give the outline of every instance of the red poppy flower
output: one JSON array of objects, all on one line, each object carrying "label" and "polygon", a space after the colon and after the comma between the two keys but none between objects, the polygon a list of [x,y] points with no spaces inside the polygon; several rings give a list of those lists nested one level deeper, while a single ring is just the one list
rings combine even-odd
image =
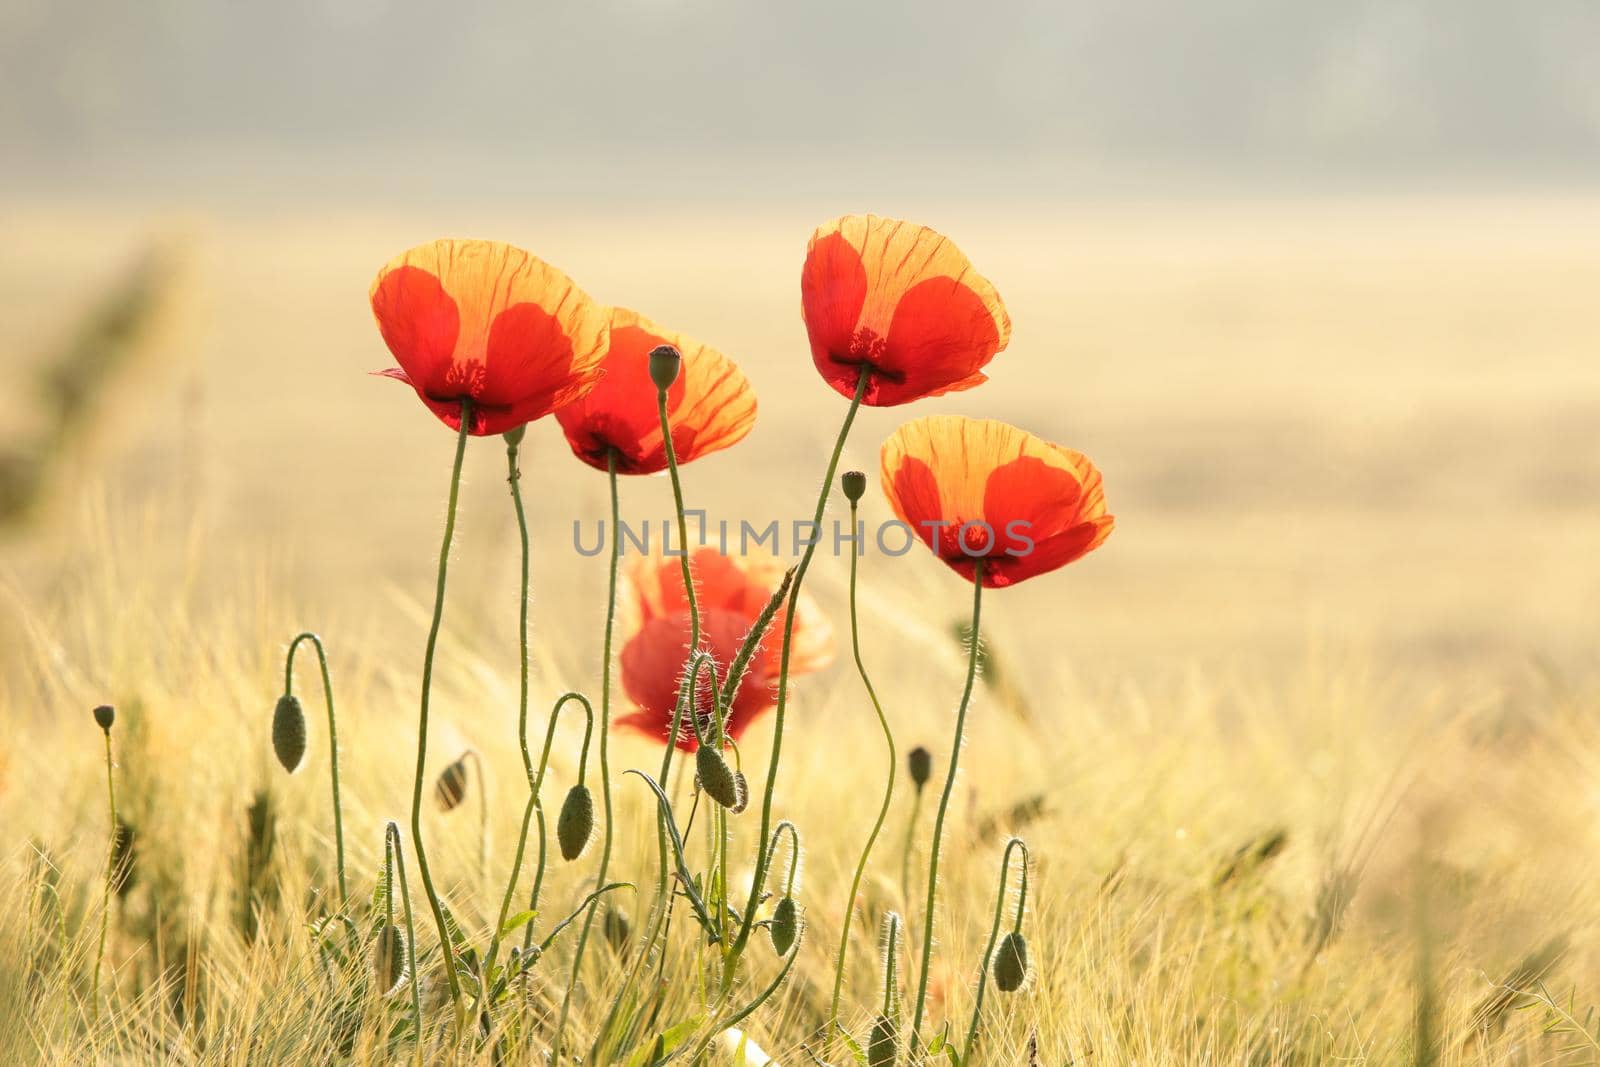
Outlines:
[{"label": "red poppy flower", "polygon": [[546,415],[589,391],[599,376],[598,366],[606,348],[607,310],[593,303],[566,275],[523,250],[501,243],[471,240],[440,240],[408,250],[381,268],[370,290],[371,305],[383,338],[401,367],[379,372],[411,385],[427,407],[453,429],[460,429],[462,401],[471,400],[473,435],[499,434]]},{"label": "red poppy flower", "polygon": [[812,235],[802,273],[802,308],[815,364],[827,382],[842,395],[854,397],[862,366],[871,368],[863,402],[875,406],[890,406],[973,387],[987,380],[981,370],[1010,340],[1010,321],[998,293],[948,238],[926,227],[871,215],[836,218]]},{"label": "red poppy flower", "polygon": [[881,485],[896,514],[948,565],[971,581],[978,558],[984,560],[983,585],[1001,588],[1066,565],[1098,547],[1112,531],[1115,517],[1107,513],[1100,473],[1084,455],[1001,422],[937,415],[914,420],[900,427],[882,447]]},{"label": "red poppy flower", "polygon": [[603,377],[589,393],[555,412],[574,455],[597,469],[608,470],[608,453],[615,450],[619,474],[649,474],[668,468],[657,405],[657,391],[649,373],[649,351],[666,343],[678,348],[683,358],[682,371],[668,391],[668,411],[675,454],[679,465],[734,444],[747,435],[756,420],[756,398],[739,368],[720,352],[657,326],[631,310],[615,308],[611,313],[608,347],[602,363]]},{"label": "red poppy flower", "polygon": [[[625,626],[631,634],[620,656],[622,685],[636,710],[615,720],[616,724],[662,741],[670,730],[679,687],[687,666],[690,624],[679,559],[656,555],[639,560],[629,575],[630,593],[624,602]],[[784,566],[770,557],[727,557],[708,546],[692,553],[691,562],[702,629],[700,648],[714,657],[720,681],[783,576]],[[781,647],[771,632],[756,651],[732,704],[726,730],[735,740],[762,713],[774,706]],[[831,663],[835,652],[831,627],[807,595],[802,593],[791,646],[790,674],[810,673]],[[712,709],[708,682],[703,673],[695,707],[703,726],[711,721]],[[697,748],[692,728],[686,721],[677,745],[688,752]]]}]

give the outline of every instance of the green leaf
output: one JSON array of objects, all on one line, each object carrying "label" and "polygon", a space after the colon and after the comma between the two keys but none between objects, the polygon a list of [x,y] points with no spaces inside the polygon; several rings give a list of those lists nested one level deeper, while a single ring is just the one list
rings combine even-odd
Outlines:
[{"label": "green leaf", "polygon": [[865,1050],[855,1038],[840,1024],[836,1022],[835,1027],[856,1061],[863,1064],[867,1062],[867,1055]]},{"label": "green leaf", "polygon": [[669,799],[658,783],[645,772],[633,768],[623,773],[636,775],[642,779],[656,796],[674,851],[678,875],[684,895],[689,899],[697,921],[706,932],[710,943],[715,944],[721,941],[705,904],[695,889],[695,880],[688,868],[684,856],[684,844],[676,824]]},{"label": "green leaf", "polygon": [[649,1067],[662,1061],[694,1034],[704,1023],[704,1015],[696,1015],[677,1023],[660,1032],[649,1045],[639,1047],[626,1062],[626,1067]]},{"label": "green leaf", "polygon": [[502,938],[525,925],[537,917],[538,911],[530,908],[509,917],[501,927],[500,932]]}]

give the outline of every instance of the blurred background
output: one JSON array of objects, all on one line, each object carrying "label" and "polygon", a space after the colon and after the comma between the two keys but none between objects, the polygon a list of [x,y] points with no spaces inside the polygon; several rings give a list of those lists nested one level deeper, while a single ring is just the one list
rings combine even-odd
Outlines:
[{"label": "blurred background", "polygon": [[[395,252],[441,235],[507,239],[555,262],[603,302],[634,306],[741,361],[763,401],[757,430],[745,444],[689,468],[686,492],[717,520],[805,515],[845,404],[812,371],[798,308],[798,272],[811,228],[848,211],[905,216],[949,233],[1005,296],[1016,330],[983,389],[861,418],[846,461],[875,471],[877,444],[903,419],[940,410],[1006,419],[1088,452],[1103,468],[1119,531],[1105,549],[1065,573],[997,596],[992,630],[1020,662],[1110,672],[1298,661],[1318,646],[1357,648],[1382,663],[1504,683],[1534,669],[1592,669],[1600,588],[1600,8],[1588,0],[1372,0],[1339,4],[1154,0],[773,5],[701,0],[414,5],[372,0],[294,0],[273,4],[0,0],[0,381],[11,415],[0,427],[0,645],[18,612],[109,551],[132,555],[142,576],[233,596],[264,584],[308,626],[358,626],[416,647],[415,602],[428,594],[453,437],[404,388],[366,373],[390,364],[365,302],[371,275]],[[603,567],[572,552],[570,522],[602,513],[605,480],[569,457],[553,424],[532,431],[523,468],[540,546],[535,597],[556,605],[603,589]],[[471,449],[453,623],[503,644],[513,608],[514,541],[498,442]],[[965,608],[961,581],[916,553],[864,563],[869,617],[957,617]],[[637,519],[669,515],[664,481],[627,484],[623,509]],[[843,564],[831,563],[813,581],[836,616]],[[589,618],[571,655],[589,660]]]}]

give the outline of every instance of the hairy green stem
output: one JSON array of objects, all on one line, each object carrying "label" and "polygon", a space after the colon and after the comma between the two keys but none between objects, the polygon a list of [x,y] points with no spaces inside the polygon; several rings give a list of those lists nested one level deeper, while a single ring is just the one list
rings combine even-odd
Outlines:
[{"label": "hairy green stem", "polygon": [[[863,364],[855,392],[840,429],[823,479],[814,514],[811,538],[796,569],[785,611],[771,753],[763,795],[758,840],[766,840],[769,834],[776,781],[781,755],[788,696],[788,682],[794,627],[803,581],[821,538],[821,524],[843,449],[855,417],[861,405],[869,379],[870,368]],[[767,873],[766,857],[759,852],[740,930],[729,953],[730,960],[723,982],[727,985],[750,938]]]},{"label": "hairy green stem", "polygon": [[[420,1066],[423,1062],[424,1035],[416,954],[416,934],[408,883],[406,878],[399,825],[389,820],[385,829],[386,847],[397,869],[407,932],[407,948],[409,960],[409,980],[414,1017],[416,1062]],[[390,893],[392,899],[392,883]]]},{"label": "hairy green stem", "polygon": [[972,580],[974,590],[968,661],[964,688],[958,709],[949,765],[937,811],[930,849],[928,886],[926,894],[922,941],[920,947],[920,972],[911,1033],[910,1054],[916,1056],[920,1047],[920,1029],[923,1018],[931,963],[939,864],[944,824],[957,773],[964,736],[966,718],[977,673],[983,584],[983,559],[975,559]]},{"label": "hairy green stem", "polygon": [[436,922],[441,942],[441,956],[452,1001],[459,1010],[461,997],[460,981],[456,972],[454,951],[444,913],[432,880],[421,830],[421,815],[427,748],[430,699],[433,667],[443,612],[450,549],[455,528],[465,447],[473,421],[470,400],[461,400],[460,421],[449,491],[445,524],[438,560],[435,601],[425,653],[421,686],[418,734],[418,748],[411,816],[411,827],[421,880]]},{"label": "hairy green stem", "polygon": [[[897,753],[892,731],[878,696],[865,668],[861,652],[857,597],[858,551],[852,550],[849,577],[849,610],[853,658],[859,675],[875,711],[885,739],[888,757],[888,770],[884,795],[876,820],[864,846],[854,873],[847,898],[827,1026],[827,1042],[830,1050],[838,1023],[842,986],[857,895],[872,850],[883,827],[892,802],[897,766]],[[852,501],[850,510],[852,535],[857,531],[858,505]]]},{"label": "hairy green stem", "polygon": [[108,793],[108,803],[110,822],[110,842],[108,846],[107,866],[102,889],[102,904],[98,944],[91,993],[91,1026],[98,1026],[100,980],[108,933],[112,886],[117,876],[117,846],[119,835],[110,728],[103,729]]},{"label": "hairy green stem", "polygon": [[[609,760],[610,706],[612,670],[612,652],[620,555],[620,511],[616,449],[608,449],[607,464],[611,517],[607,604],[602,651],[601,728],[599,743],[599,753],[605,821],[601,854],[596,877],[596,890],[605,885],[613,844],[613,815]],[[564,994],[551,1054],[551,1062],[557,1064],[572,994],[579,981],[582,964],[594,920],[600,905],[598,891],[586,912],[575,949],[570,978]]]},{"label": "hairy green stem", "polygon": [[317,634],[307,631],[296,636],[291,643],[286,656],[284,694],[292,696],[293,669],[296,652],[302,642],[311,642],[317,654],[323,685],[328,718],[331,788],[335,830],[336,860],[340,907],[342,912],[348,912],[348,899],[343,822],[340,787],[338,738],[334,698],[328,661],[322,641]]},{"label": "hairy green stem", "polygon": [[1022,838],[1012,837],[1008,841],[1003,852],[1000,876],[990,937],[980,965],[980,978],[962,1056],[963,1063],[971,1063],[972,1052],[980,1020],[988,979],[997,945],[1006,896],[1013,850],[1020,849],[1022,858],[1020,888],[1013,931],[1020,931],[1026,905],[1029,852]]}]

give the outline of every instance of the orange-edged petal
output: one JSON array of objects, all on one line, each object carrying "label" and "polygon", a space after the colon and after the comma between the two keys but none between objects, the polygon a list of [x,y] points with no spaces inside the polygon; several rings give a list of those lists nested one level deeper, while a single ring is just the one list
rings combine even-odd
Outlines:
[{"label": "orange-edged petal", "polygon": [[683,356],[682,370],[668,393],[668,413],[676,459],[680,465],[739,442],[755,425],[756,395],[735,363],[716,350],[654,324],[631,310],[616,308],[611,311],[608,348],[601,365],[604,374],[598,384],[584,396],[555,412],[574,454],[596,469],[607,470],[609,453],[616,452],[618,473],[648,475],[668,468],[660,426],[656,388],[649,375],[649,352],[664,343],[675,346]]},{"label": "orange-edged petal", "polygon": [[864,368],[868,377],[863,403],[886,407],[975,386],[986,380],[982,368],[1010,342],[1010,319],[997,292],[950,239],[925,226],[869,215],[851,215],[830,221],[812,235],[802,273],[802,306],[815,364],[826,381],[844,396],[853,396]]},{"label": "orange-edged petal", "polygon": [[497,434],[537,419],[585,394],[597,382],[609,326],[607,310],[594,304],[565,274],[529,253],[504,243],[473,240],[440,240],[410,249],[382,267],[372,285],[369,297],[381,334],[419,398],[452,428],[459,428],[463,401],[471,401],[473,435]]},{"label": "orange-edged petal", "polygon": [[1004,423],[953,416],[935,416],[911,421],[896,431],[882,447],[881,483],[894,511],[946,564],[971,580],[977,559],[984,559],[983,582],[988,587],[1003,587],[1068,564],[1102,544],[1115,524],[1107,512],[1100,473],[1084,455]]}]

